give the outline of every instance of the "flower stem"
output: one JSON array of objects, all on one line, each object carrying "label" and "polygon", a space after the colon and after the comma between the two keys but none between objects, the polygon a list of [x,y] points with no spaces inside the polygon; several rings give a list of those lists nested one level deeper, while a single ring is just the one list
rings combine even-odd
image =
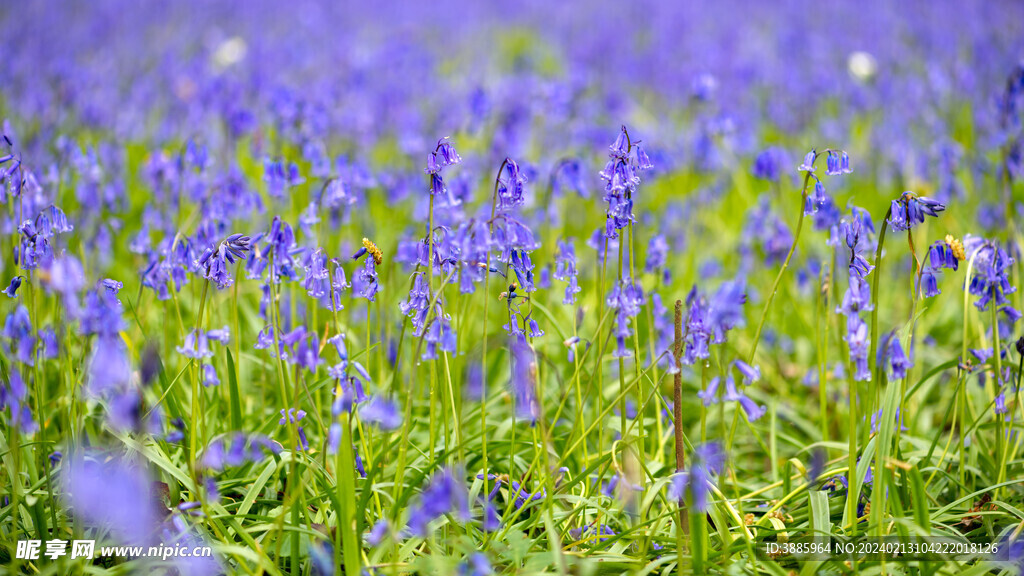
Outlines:
[{"label": "flower stem", "polygon": [[756,352],[767,316],[782,278],[794,253],[798,243],[805,215],[805,206],[807,198],[807,189],[811,175],[809,171],[805,176],[801,193],[800,211],[796,228],[793,240],[789,250],[780,270],[777,275],[770,291],[758,324],[754,339],[748,359],[748,362],[753,365]]},{"label": "flower stem", "polygon": [[[199,433],[200,396],[199,380],[202,376],[201,364],[197,367],[193,358],[192,399],[191,421],[190,438],[190,462],[193,474],[197,474],[196,465],[196,459],[198,448]],[[203,315],[209,287],[209,279],[204,281],[196,323],[196,338],[199,339],[199,334],[202,328]]]},{"label": "flower stem", "polygon": [[[673,353],[676,371],[674,379],[673,420],[674,427],[676,472],[682,472],[685,467],[685,448],[683,440],[682,419],[682,378],[681,361],[683,345],[682,320],[682,312],[683,304],[682,300],[677,300],[675,304],[674,321],[674,337]],[[677,553],[681,555],[685,547],[685,537],[688,532],[687,514],[683,497],[678,500],[678,522],[676,534],[677,546]]]}]

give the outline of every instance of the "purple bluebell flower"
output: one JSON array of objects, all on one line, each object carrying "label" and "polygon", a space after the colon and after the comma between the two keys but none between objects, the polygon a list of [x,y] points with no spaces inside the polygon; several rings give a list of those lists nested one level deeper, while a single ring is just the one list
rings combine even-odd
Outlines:
[{"label": "purple bluebell flower", "polygon": [[445,514],[454,513],[461,521],[467,521],[471,518],[468,502],[468,494],[463,483],[457,480],[451,470],[445,469],[435,474],[420,496],[419,500],[410,510],[408,524],[410,531],[417,536],[426,537],[429,533],[429,524],[434,520]]},{"label": "purple bluebell flower", "polygon": [[203,364],[203,383],[205,387],[217,386],[220,385],[220,380],[213,365],[209,364]]},{"label": "purple bluebell flower", "polygon": [[39,356],[44,359],[57,359],[59,352],[59,347],[56,334],[52,327],[47,326],[38,331],[38,335],[40,340]]},{"label": "purple bluebell flower", "polygon": [[498,210],[507,211],[517,206],[522,205],[525,201],[525,196],[524,185],[526,181],[526,177],[520,169],[519,165],[510,158],[505,158],[504,167],[498,178],[497,187]]},{"label": "purple bluebell flower", "polygon": [[631,327],[633,317],[637,316],[645,302],[645,296],[639,283],[635,283],[626,278],[616,283],[608,297],[606,302],[610,309],[615,310],[616,326],[614,333],[616,340],[616,349],[613,353],[613,357],[628,357],[633,353],[627,346],[626,340],[634,334]]},{"label": "purple bluebell flower", "polygon": [[400,310],[403,315],[411,318],[416,333],[419,334],[426,322],[430,303],[430,294],[428,282],[424,274],[417,274],[413,280],[413,285],[406,300],[399,305]]},{"label": "purple bluebell flower", "polygon": [[[880,422],[883,415],[883,409],[879,409],[871,415],[870,432],[872,434],[877,434],[880,429]],[[894,430],[908,431],[908,429],[903,425],[901,412],[899,408],[896,409],[895,417]],[[869,475],[871,474],[869,470]]]},{"label": "purple bluebell flower", "polygon": [[23,276],[15,276],[11,281],[8,287],[1,291],[10,298],[15,298],[18,290],[22,284]]},{"label": "purple bluebell flower", "polygon": [[759,381],[761,376],[760,368],[757,366],[752,366],[740,359],[736,359],[733,364],[736,368],[744,377],[744,382],[748,385]]},{"label": "purple bluebell flower", "polygon": [[371,258],[367,258],[363,266],[356,271],[353,278],[352,286],[354,294],[373,302],[377,293],[380,289],[375,261]]},{"label": "purple bluebell flower", "polygon": [[464,561],[459,564],[457,571],[457,576],[489,576],[495,573],[487,556],[480,552],[476,552],[469,555]]},{"label": "purple bluebell flower", "polygon": [[807,195],[804,211],[804,215],[812,215],[817,213],[819,209],[830,204],[831,200],[826,191],[823,183],[815,176],[814,178],[815,182],[811,193]]},{"label": "purple bluebell flower", "polygon": [[382,542],[387,535],[389,530],[389,522],[385,519],[379,519],[373,526],[366,536],[366,542],[372,547],[376,547]]},{"label": "purple bluebell flower", "polygon": [[894,380],[901,379],[906,377],[907,370],[913,366],[913,362],[906,355],[894,330],[883,338],[879,347],[877,360],[879,364],[887,364],[890,371],[890,378]]},{"label": "purple bluebell flower", "polygon": [[251,248],[251,237],[236,233],[229,236],[215,249],[207,248],[197,261],[196,266],[204,269],[204,277],[214,282],[220,290],[234,283],[230,273],[230,266],[237,261],[246,259],[246,254]]},{"label": "purple bluebell flower", "polygon": [[867,324],[856,314],[847,315],[847,332],[843,339],[848,343],[850,354],[850,360],[854,363],[855,369],[854,379],[858,381],[871,381],[871,373],[868,364],[869,345],[870,341]]},{"label": "purple bluebell flower", "polygon": [[815,170],[814,165],[818,155],[817,154],[816,150],[812,150],[807,153],[804,159],[802,164],[798,167],[798,171],[807,172],[813,173]]},{"label": "purple bluebell flower", "polygon": [[779,181],[783,172],[784,166],[789,163],[789,158],[784,149],[777,147],[769,147],[758,154],[754,162],[752,169],[752,173],[754,177],[774,182]]},{"label": "purple bluebell flower", "polygon": [[658,269],[664,267],[668,256],[669,247],[664,235],[658,234],[650,238],[645,265],[645,272],[649,273],[653,273]]},{"label": "purple bluebell flower", "polygon": [[17,429],[21,434],[32,435],[38,427],[33,417],[28,404],[28,390],[18,370],[11,367],[8,371],[6,384],[0,382],[0,411],[7,409],[9,413],[8,425]]},{"label": "purple bluebell flower", "polygon": [[539,404],[537,398],[537,365],[534,351],[523,335],[512,336],[509,346],[512,356],[512,364],[511,377],[509,385],[513,398],[517,418],[529,419],[532,424],[539,416]]},{"label": "purple bluebell flower", "polygon": [[[457,342],[456,333],[452,325],[450,315],[438,311],[426,329],[424,335],[424,350],[421,358],[424,360],[432,360],[438,358],[438,351],[445,352],[453,354],[457,354]],[[535,322],[532,326],[536,327]]]},{"label": "purple bluebell flower", "polygon": [[871,299],[870,286],[867,281],[858,276],[851,276],[848,288],[844,294],[841,306],[837,308],[836,312],[847,316],[856,315],[863,311],[870,311],[874,308]]},{"label": "purple bluebell flower", "polygon": [[316,332],[312,332],[299,340],[294,355],[290,358],[293,363],[307,370],[312,374],[316,375],[319,365],[325,362],[319,355],[320,346],[318,336]]},{"label": "purple bluebell flower", "polygon": [[533,275],[534,266],[528,254],[525,250],[513,250],[511,253],[510,265],[515,274],[520,286],[524,292],[529,293],[536,291],[534,283],[534,273]]},{"label": "purple bluebell flower", "polygon": [[70,507],[74,510],[76,517],[82,519],[87,525],[108,528],[120,541],[133,545],[146,545],[156,537],[159,521],[154,511],[154,496],[151,492],[151,483],[144,471],[118,458],[109,459],[97,454],[93,459],[80,454],[66,465],[62,474],[63,493]]},{"label": "purple bluebell flower", "polygon": [[1017,288],[1010,284],[1009,273],[1015,261],[1007,251],[994,242],[971,236],[966,236],[964,240],[964,248],[967,253],[972,255],[974,262],[968,291],[973,295],[979,297],[974,304],[980,311],[986,311],[990,302],[999,308],[1010,303],[1006,295],[1015,292]]},{"label": "purple bluebell flower", "polygon": [[766,407],[758,405],[741,391],[736,388],[734,379],[730,373],[725,379],[726,391],[723,397],[724,401],[731,401],[738,402],[746,413],[748,419],[752,422],[757,420],[763,416],[766,412]]},{"label": "purple bluebell flower", "polygon": [[925,197],[920,197],[909,191],[903,193],[899,198],[892,201],[890,210],[889,225],[896,231],[903,231],[908,230],[925,221],[926,216],[936,216],[945,209],[945,205],[935,200]]},{"label": "purple bluebell flower", "polygon": [[555,278],[568,283],[562,302],[567,305],[573,305],[576,301],[576,296],[581,290],[577,280],[577,274],[575,250],[572,239],[565,241],[558,240],[558,252],[554,274]]},{"label": "purple bluebell flower", "polygon": [[696,446],[694,453],[690,459],[690,467],[685,471],[679,471],[673,478],[669,486],[668,493],[670,499],[681,500],[688,497],[691,506],[694,510],[702,513],[708,510],[708,500],[713,487],[713,476],[721,472],[725,463],[725,455],[720,445],[715,442]]},{"label": "purple bluebell flower", "polygon": [[852,173],[852,169],[850,166],[850,160],[846,151],[835,151],[831,149],[827,151],[827,166],[826,175],[833,176]]},{"label": "purple bluebell flower", "polygon": [[35,358],[34,352],[37,339],[34,333],[29,316],[28,310],[24,305],[20,305],[6,317],[0,337],[4,338],[3,350],[12,358],[25,365],[33,366]]},{"label": "purple bluebell flower", "polygon": [[267,184],[267,190],[270,196],[277,198],[283,197],[289,189],[305,182],[299,171],[297,164],[280,160],[273,161],[268,158],[264,159],[264,180]]},{"label": "purple bluebell flower", "polygon": [[642,166],[634,151],[639,149],[631,140],[624,125],[615,141],[610,147],[609,160],[599,175],[606,183],[604,200],[608,205],[606,212],[607,219],[605,230],[608,237],[618,237],[618,230],[626,227],[635,220],[633,213],[633,195],[640,183],[638,172],[650,167],[650,160],[645,160]]},{"label": "purple bluebell flower", "polygon": [[212,357],[213,353],[210,349],[208,343],[208,337],[206,333],[194,329],[185,336],[184,345],[176,347],[177,352],[188,358],[199,359]]},{"label": "purple bluebell flower", "polygon": [[364,403],[359,412],[360,417],[363,421],[374,424],[383,430],[394,430],[401,426],[402,419],[402,415],[397,405],[393,402],[387,399],[377,396],[371,398],[368,402]]}]

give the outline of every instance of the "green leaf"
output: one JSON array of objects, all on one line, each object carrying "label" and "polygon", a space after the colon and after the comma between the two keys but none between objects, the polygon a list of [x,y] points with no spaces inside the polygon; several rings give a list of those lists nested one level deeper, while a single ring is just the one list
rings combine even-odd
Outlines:
[{"label": "green leaf", "polygon": [[229,401],[231,430],[242,430],[242,422],[239,392],[236,371],[236,367],[230,349],[226,347],[228,365],[229,387]]}]

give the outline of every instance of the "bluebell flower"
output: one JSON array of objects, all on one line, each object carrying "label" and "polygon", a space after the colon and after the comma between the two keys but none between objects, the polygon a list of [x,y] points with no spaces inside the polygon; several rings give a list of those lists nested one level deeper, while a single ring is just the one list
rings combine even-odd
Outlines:
[{"label": "bluebell flower", "polygon": [[807,195],[804,211],[804,215],[812,215],[817,213],[819,209],[831,203],[831,199],[828,195],[822,182],[815,176],[815,182],[811,193]]},{"label": "bluebell flower", "polygon": [[282,197],[291,188],[305,182],[305,179],[300,174],[298,166],[293,162],[287,162],[283,160],[271,161],[268,157],[264,161],[264,180],[267,184],[267,189],[270,196],[277,198]]},{"label": "bluebell flower", "polygon": [[926,216],[936,216],[945,209],[945,205],[935,200],[925,197],[920,197],[909,191],[903,193],[899,198],[892,201],[890,210],[889,225],[896,231],[903,231],[908,230],[925,221]]},{"label": "bluebell flower", "polygon": [[867,281],[858,276],[851,276],[848,288],[844,294],[841,306],[837,308],[836,312],[848,316],[856,315],[864,311],[869,311],[873,310],[873,304],[871,298],[870,286]]},{"label": "bluebell flower", "polygon": [[494,574],[490,561],[484,553],[476,552],[469,555],[463,562],[459,564],[457,571],[457,576],[489,576]]},{"label": "bluebell flower", "polygon": [[573,305],[576,301],[576,296],[581,290],[577,280],[577,275],[575,249],[572,240],[564,241],[558,240],[558,254],[556,258],[556,266],[554,272],[554,277],[559,280],[567,282],[567,284],[562,302],[567,305]]},{"label": "bluebell flower", "polygon": [[1000,390],[999,394],[995,397],[994,410],[994,414],[999,415],[1006,414],[1008,411],[1005,400],[1005,395],[1004,391]]},{"label": "bluebell flower", "polygon": [[736,359],[733,364],[736,368],[744,377],[744,382],[748,385],[759,381],[761,376],[760,367],[753,367],[741,359]]},{"label": "bluebell flower", "polygon": [[756,421],[766,413],[766,407],[758,405],[741,391],[736,388],[734,379],[731,374],[725,378],[726,391],[723,397],[724,401],[729,401],[738,402],[746,413],[749,421]]},{"label": "bluebell flower", "polygon": [[40,340],[39,354],[41,358],[48,359],[57,359],[59,352],[59,347],[56,334],[52,327],[47,326],[38,331],[38,336]]},{"label": "bluebell flower", "polygon": [[847,332],[843,339],[848,343],[850,354],[850,360],[854,363],[855,371],[854,380],[859,381],[871,381],[871,373],[868,364],[868,359],[870,339],[867,325],[857,314],[852,314],[847,317]]},{"label": "bluebell flower", "polygon": [[382,542],[387,535],[389,530],[389,524],[387,520],[382,518],[376,522],[367,534],[366,539],[367,543],[372,547],[376,547]]},{"label": "bluebell flower", "polygon": [[689,468],[685,471],[680,471],[673,477],[668,490],[668,497],[674,500],[681,500],[687,497],[693,510],[703,513],[708,510],[708,500],[713,487],[713,476],[721,472],[725,463],[725,455],[720,445],[714,442],[697,446],[690,460]]},{"label": "bluebell flower", "polygon": [[89,459],[83,454],[76,457],[64,467],[61,477],[64,492],[77,517],[87,525],[110,530],[118,540],[133,545],[148,545],[158,537],[158,525],[160,521],[153,505],[156,495],[151,492],[152,484],[142,469],[118,458],[111,459],[98,455]]},{"label": "bluebell flower", "polygon": [[994,242],[971,236],[966,236],[964,240],[964,247],[966,252],[971,254],[974,259],[974,265],[970,279],[969,292],[973,295],[979,297],[974,304],[980,311],[985,311],[992,302],[997,308],[1010,303],[1006,295],[1015,292],[1017,288],[1010,284],[1009,273],[1015,261],[1007,251]]},{"label": "bluebell flower", "polygon": [[185,337],[184,345],[176,347],[177,352],[188,358],[195,359],[209,358],[214,355],[210,349],[208,343],[208,337],[206,333],[193,329]]},{"label": "bluebell flower", "polygon": [[875,268],[863,257],[862,253],[869,245],[867,234],[873,230],[870,220],[860,217],[854,211],[854,217],[848,220],[842,220],[839,226],[841,234],[845,237],[845,242],[850,251],[849,271],[851,278],[855,277],[863,279]]},{"label": "bluebell flower", "polygon": [[314,375],[317,373],[319,365],[325,362],[319,355],[319,338],[316,332],[310,332],[309,334],[300,339],[294,353],[291,357],[291,361],[298,366],[304,368]]},{"label": "bluebell flower", "polygon": [[603,542],[616,535],[616,532],[610,527],[604,524],[602,524],[597,527],[590,525],[580,528],[574,528],[569,530],[569,536],[577,541],[588,540],[599,542]]},{"label": "bluebell flower", "polygon": [[815,170],[814,165],[817,158],[817,154],[816,150],[812,150],[807,153],[804,159],[802,164],[798,167],[798,171],[808,172],[813,173]]},{"label": "bluebell flower", "polygon": [[[877,434],[880,429],[880,421],[883,415],[883,409],[879,409],[871,415],[870,432],[872,434]],[[894,431],[896,430],[907,431],[908,429],[903,425],[901,412],[897,407],[895,415]]]},{"label": "bluebell flower", "polygon": [[7,371],[7,383],[0,383],[0,412],[5,409],[9,411],[8,425],[17,429],[21,434],[32,435],[38,428],[29,406],[28,389],[18,370],[13,367]]},{"label": "bluebell flower", "polygon": [[663,234],[657,234],[650,239],[645,264],[645,272],[654,274],[655,270],[664,267],[667,260],[669,246]]},{"label": "bluebell flower", "polygon": [[533,493],[528,492],[525,487],[515,480],[510,480],[510,494],[513,498],[514,507],[517,509],[521,508],[531,502],[541,500],[546,496],[546,492],[542,489]]},{"label": "bluebell flower", "polygon": [[513,397],[516,417],[530,420],[531,424],[539,417],[539,403],[537,399],[537,365],[534,351],[523,335],[512,336],[509,346],[512,357],[512,366],[509,387]]},{"label": "bluebell flower", "polygon": [[450,315],[438,310],[424,333],[424,340],[425,344],[423,353],[421,357],[424,360],[432,360],[438,358],[438,351],[457,354],[457,340],[456,333],[452,325]]},{"label": "bluebell flower", "polygon": [[220,385],[220,380],[213,365],[209,364],[203,364],[203,385],[206,387],[216,386]]},{"label": "bluebell flower", "polygon": [[403,315],[412,318],[411,322],[416,334],[420,334],[427,320],[428,311],[431,297],[428,282],[425,275],[420,273],[415,276],[412,287],[408,295],[407,299],[399,304],[399,309]]},{"label": "bluebell flower", "polygon": [[640,182],[638,172],[650,167],[649,159],[641,163],[633,151],[638,148],[631,143],[624,125],[615,141],[610,147],[609,160],[599,175],[606,183],[604,200],[607,204],[605,231],[608,237],[618,237],[618,230],[626,227],[634,220],[633,209],[633,196]]},{"label": "bluebell flower", "polygon": [[905,354],[895,331],[893,331],[883,338],[878,351],[879,358],[877,360],[879,364],[886,363],[890,370],[890,379],[897,380],[906,377],[907,370],[913,366],[913,362]]},{"label": "bluebell flower", "polygon": [[527,252],[523,250],[512,250],[510,264],[523,291],[530,294],[536,290],[534,283],[534,276],[533,272],[534,266]]},{"label": "bluebell flower", "polygon": [[702,400],[704,406],[709,406],[718,402],[718,397],[717,393],[721,380],[717,375],[708,382],[707,387],[697,392],[697,396]]},{"label": "bluebell flower", "polygon": [[519,165],[510,158],[506,158],[503,169],[498,178],[497,189],[498,210],[506,211],[521,205],[525,202],[525,198],[524,185],[526,181],[526,177],[520,169]]},{"label": "bluebell flower", "polygon": [[463,483],[457,480],[451,470],[445,469],[435,474],[420,496],[417,503],[412,506],[410,510],[408,524],[410,531],[417,536],[426,537],[429,533],[429,523],[445,514],[454,513],[461,521],[467,521],[471,518],[468,502],[468,494]]},{"label": "bluebell flower", "polygon": [[3,330],[0,334],[5,340],[3,348],[8,358],[12,358],[25,365],[34,366],[34,353],[37,340],[31,322],[27,307],[20,305],[7,316],[4,323]]},{"label": "bluebell flower", "polygon": [[752,174],[757,178],[775,182],[779,181],[783,172],[784,166],[788,164],[789,158],[784,149],[772,146],[759,153],[755,159],[752,169]]},{"label": "bluebell flower", "polygon": [[633,335],[632,321],[639,313],[645,302],[643,290],[639,283],[633,282],[627,278],[617,282],[607,298],[606,302],[610,309],[614,310],[616,323],[614,333],[616,341],[616,348],[612,356],[618,358],[631,356],[632,352],[627,345],[627,339]]},{"label": "bluebell flower", "polygon": [[8,287],[1,291],[10,298],[15,298],[16,294],[22,283],[23,277],[21,276],[15,276],[11,281]]},{"label": "bluebell flower", "polygon": [[359,414],[362,420],[369,423],[375,424],[383,430],[395,430],[401,425],[402,419],[402,415],[395,403],[389,400],[376,396],[373,397],[361,407]]},{"label": "bluebell flower", "polygon": [[[371,258],[367,258],[363,266],[357,270],[353,278],[352,287],[354,293],[361,297],[373,302],[380,289],[375,261]],[[345,279],[342,272],[341,280]]]},{"label": "bluebell flower", "polygon": [[852,173],[852,169],[850,166],[850,160],[846,151],[841,151],[827,150],[827,166],[826,175],[833,176]]}]

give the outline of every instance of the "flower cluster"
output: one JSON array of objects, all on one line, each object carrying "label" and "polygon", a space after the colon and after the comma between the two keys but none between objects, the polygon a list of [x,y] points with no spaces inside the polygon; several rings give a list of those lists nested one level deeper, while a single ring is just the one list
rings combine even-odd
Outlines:
[{"label": "flower cluster", "polygon": [[625,228],[635,220],[633,213],[633,195],[640,183],[639,173],[653,167],[648,155],[640,145],[631,141],[626,127],[622,126],[619,134],[614,143],[609,147],[609,160],[604,168],[599,174],[602,180],[606,181],[604,199],[607,204],[605,232],[609,238],[617,238],[620,230]]}]

